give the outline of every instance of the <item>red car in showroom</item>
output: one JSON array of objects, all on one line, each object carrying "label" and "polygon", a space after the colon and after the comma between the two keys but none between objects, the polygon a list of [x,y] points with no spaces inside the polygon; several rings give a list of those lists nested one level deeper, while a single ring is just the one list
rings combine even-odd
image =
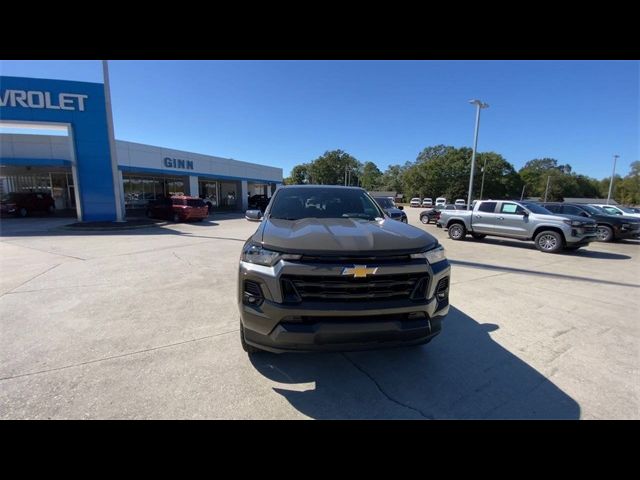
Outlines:
[{"label": "red car in showroom", "polygon": [[181,222],[192,220],[201,221],[209,215],[209,210],[205,202],[201,198],[186,196],[175,196],[162,198],[149,202],[147,209],[147,217],[152,218],[161,218],[170,220],[176,222]]},{"label": "red car in showroom", "polygon": [[0,214],[5,215],[14,215],[20,217],[25,217],[34,212],[40,212],[55,213],[55,202],[51,194],[40,192],[28,192],[26,193],[12,192],[0,199]]}]

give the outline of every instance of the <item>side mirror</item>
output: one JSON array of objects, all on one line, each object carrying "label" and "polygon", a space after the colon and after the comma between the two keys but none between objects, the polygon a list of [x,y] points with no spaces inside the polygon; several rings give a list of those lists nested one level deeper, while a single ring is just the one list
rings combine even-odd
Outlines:
[{"label": "side mirror", "polygon": [[403,210],[405,208],[403,206],[399,206],[397,207],[399,210]]},{"label": "side mirror", "polygon": [[245,213],[245,218],[250,221],[261,221],[263,216],[262,212],[259,210],[247,210]]},{"label": "side mirror", "polygon": [[525,210],[522,214],[524,218],[527,218],[529,216],[529,212]]},{"label": "side mirror", "polygon": [[585,217],[589,217],[589,215],[585,212],[580,212],[580,214],[578,215]]}]

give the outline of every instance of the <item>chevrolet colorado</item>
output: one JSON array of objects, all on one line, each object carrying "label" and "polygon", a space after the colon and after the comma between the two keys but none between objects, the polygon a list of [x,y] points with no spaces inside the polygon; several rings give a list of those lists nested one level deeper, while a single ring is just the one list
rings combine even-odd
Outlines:
[{"label": "chevrolet colorado", "polygon": [[243,246],[239,266],[238,297],[241,343],[245,351],[252,353],[261,350],[275,352],[329,350],[353,350],[386,346],[424,344],[440,333],[442,320],[448,312],[450,267],[442,247],[434,237],[421,229],[390,219],[373,199],[360,187],[314,186],[285,186],[276,191],[256,231]]},{"label": "chevrolet colorado", "polygon": [[596,240],[597,226],[595,221],[580,216],[568,215],[559,216],[538,205],[529,203],[525,204],[514,201],[476,201],[473,205],[473,210],[442,210],[437,226],[447,228],[450,239],[463,240],[469,233],[478,240],[488,235],[525,240],[533,240],[537,249],[547,253],[554,253],[565,249],[576,250],[592,241]]}]

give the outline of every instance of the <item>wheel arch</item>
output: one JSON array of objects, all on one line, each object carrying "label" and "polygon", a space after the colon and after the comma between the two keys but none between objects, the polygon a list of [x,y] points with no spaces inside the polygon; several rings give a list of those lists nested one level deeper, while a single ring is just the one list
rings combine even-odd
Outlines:
[{"label": "wheel arch", "polygon": [[564,233],[562,229],[556,226],[544,226],[544,225],[536,228],[533,234],[532,239],[533,241],[541,232],[546,231],[553,231],[560,234],[562,239],[563,245],[564,246],[566,246],[566,238]]}]

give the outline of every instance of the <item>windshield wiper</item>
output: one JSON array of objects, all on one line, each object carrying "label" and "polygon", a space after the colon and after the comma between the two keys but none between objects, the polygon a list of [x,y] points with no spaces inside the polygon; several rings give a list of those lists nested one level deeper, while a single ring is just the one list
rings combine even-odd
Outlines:
[{"label": "windshield wiper", "polygon": [[376,219],[376,218],[364,213],[344,213],[343,215],[342,213],[342,218],[359,218],[368,220],[372,221]]}]

